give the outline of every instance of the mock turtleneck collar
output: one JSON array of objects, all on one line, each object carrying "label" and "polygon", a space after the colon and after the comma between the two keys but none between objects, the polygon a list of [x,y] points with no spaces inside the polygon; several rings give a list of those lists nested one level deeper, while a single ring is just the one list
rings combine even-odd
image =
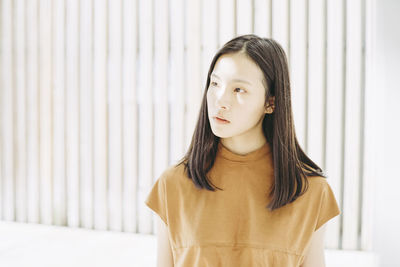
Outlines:
[{"label": "mock turtleneck collar", "polygon": [[261,147],[248,153],[244,155],[237,154],[231,151],[226,147],[223,145],[221,141],[219,141],[218,145],[218,149],[217,156],[219,156],[227,160],[234,162],[243,162],[245,163],[254,161],[266,156],[270,151],[270,144],[267,142]]}]

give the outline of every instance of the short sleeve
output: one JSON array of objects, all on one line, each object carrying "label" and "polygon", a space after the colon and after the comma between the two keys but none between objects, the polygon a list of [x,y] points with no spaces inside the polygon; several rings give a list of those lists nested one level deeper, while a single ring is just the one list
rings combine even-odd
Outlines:
[{"label": "short sleeve", "polygon": [[150,191],[145,201],[145,204],[156,213],[157,213],[162,220],[163,220],[166,225],[168,225],[167,220],[166,197],[166,193],[164,180],[161,175],[161,177],[157,179]]},{"label": "short sleeve", "polygon": [[319,211],[316,226],[315,231],[317,230],[324,224],[331,219],[335,217],[341,213],[339,208],[334,194],[329,184],[326,182],[323,187],[323,191],[321,195]]}]

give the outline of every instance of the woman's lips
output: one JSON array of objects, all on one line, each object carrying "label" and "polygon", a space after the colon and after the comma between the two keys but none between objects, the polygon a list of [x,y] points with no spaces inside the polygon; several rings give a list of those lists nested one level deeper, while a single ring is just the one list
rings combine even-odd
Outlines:
[{"label": "woman's lips", "polygon": [[231,123],[227,120],[221,119],[217,117],[214,117],[214,120],[218,123],[222,124],[226,124]]}]

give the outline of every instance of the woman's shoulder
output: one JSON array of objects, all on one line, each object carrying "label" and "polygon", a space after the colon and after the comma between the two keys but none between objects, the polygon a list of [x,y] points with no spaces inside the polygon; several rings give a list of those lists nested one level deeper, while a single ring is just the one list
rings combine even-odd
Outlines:
[{"label": "woman's shoulder", "polygon": [[322,176],[316,175],[312,176],[307,176],[309,188],[310,193],[314,192],[314,193],[318,192],[318,195],[322,193],[329,188],[330,188],[330,184],[329,183],[328,178]]},{"label": "woman's shoulder", "polygon": [[[323,176],[319,175],[315,175],[309,174],[306,176],[309,183],[310,184],[324,186],[322,185],[327,184],[327,178]],[[309,173],[309,170],[307,168],[303,167],[303,172],[308,173]]]},{"label": "woman's shoulder", "polygon": [[163,171],[160,176],[160,179],[163,179],[165,183],[166,182],[168,183],[175,182],[185,177],[186,177],[185,171],[185,167],[183,163],[181,164],[171,164],[166,167]]},{"label": "woman's shoulder", "polygon": [[326,177],[321,176],[317,175],[312,175],[314,176],[308,176],[307,178],[310,183],[319,184],[326,184],[328,182]]}]

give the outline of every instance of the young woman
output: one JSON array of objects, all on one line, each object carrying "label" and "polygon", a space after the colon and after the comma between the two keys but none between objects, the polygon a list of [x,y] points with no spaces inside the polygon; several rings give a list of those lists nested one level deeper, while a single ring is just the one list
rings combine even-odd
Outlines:
[{"label": "young woman", "polygon": [[158,266],[198,267],[217,266],[324,267],[324,226],[326,222],[340,213],[335,197],[322,171],[303,151],[299,145],[295,133],[291,103],[291,92],[287,59],[282,47],[274,40],[250,34],[236,37],[225,44],[217,53],[211,62],[199,116],[190,147],[180,162],[167,168],[156,181],[146,200],[145,204],[160,216],[157,223],[158,247]]}]

